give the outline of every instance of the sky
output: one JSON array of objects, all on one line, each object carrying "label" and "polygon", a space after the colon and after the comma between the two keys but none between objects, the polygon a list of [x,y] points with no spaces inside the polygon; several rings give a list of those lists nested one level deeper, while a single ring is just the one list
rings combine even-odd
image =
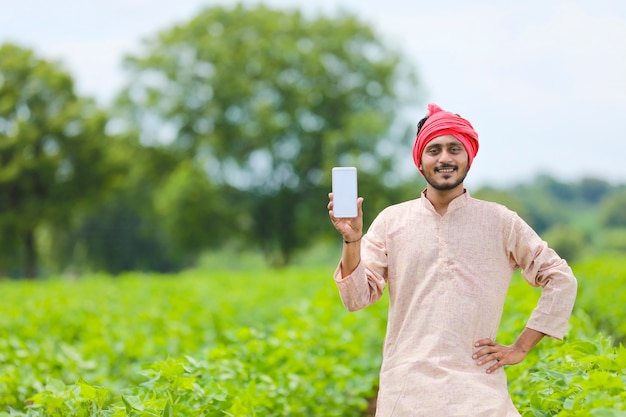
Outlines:
[{"label": "sky", "polygon": [[[467,185],[507,186],[531,181],[539,174],[549,175],[562,181],[576,181],[586,177],[600,178],[615,184],[626,184],[626,134],[623,130],[626,118],[626,0],[529,0],[514,2],[490,0],[385,0],[318,0],[314,1],[268,0],[262,3],[282,9],[302,9],[309,13],[333,15],[341,10],[354,14],[370,25],[387,44],[404,52],[418,72],[423,91],[419,107],[402,110],[413,115],[415,124],[425,113],[427,104],[433,102],[470,120],[480,135],[480,149],[467,179]],[[141,40],[189,19],[203,8],[217,5],[232,6],[237,1],[167,0],[62,0],[54,2],[39,0],[0,0],[0,43],[11,42],[33,49],[43,58],[61,61],[74,77],[78,93],[94,97],[105,106],[120,89],[126,80],[121,64],[124,55],[141,51]],[[243,0],[244,5],[260,2]]]}]

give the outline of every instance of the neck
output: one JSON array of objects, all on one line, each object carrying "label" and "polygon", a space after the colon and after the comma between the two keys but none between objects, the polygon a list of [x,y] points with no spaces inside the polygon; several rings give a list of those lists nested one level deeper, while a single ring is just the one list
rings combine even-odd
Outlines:
[{"label": "neck", "polygon": [[460,185],[450,190],[438,190],[427,184],[426,192],[425,196],[431,203],[434,207],[437,212],[442,216],[447,212],[448,206],[450,202],[464,193],[465,191],[462,183]]}]

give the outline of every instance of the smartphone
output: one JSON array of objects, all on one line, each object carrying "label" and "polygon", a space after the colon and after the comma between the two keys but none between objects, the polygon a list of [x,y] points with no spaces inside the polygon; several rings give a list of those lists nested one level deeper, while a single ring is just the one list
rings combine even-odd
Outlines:
[{"label": "smartphone", "polygon": [[352,218],[357,217],[358,213],[357,206],[358,193],[357,188],[357,171],[356,167],[333,167],[332,172],[333,213],[335,218]]}]

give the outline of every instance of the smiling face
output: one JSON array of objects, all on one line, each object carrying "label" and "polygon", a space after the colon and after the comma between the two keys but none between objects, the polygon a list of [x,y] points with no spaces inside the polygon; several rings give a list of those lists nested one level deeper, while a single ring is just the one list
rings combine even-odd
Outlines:
[{"label": "smiling face", "polygon": [[444,135],[435,138],[429,142],[424,149],[421,158],[421,166],[425,178],[429,186],[439,191],[447,191],[463,187],[463,182],[468,172],[469,166],[469,156],[463,144],[455,137],[451,135]]}]

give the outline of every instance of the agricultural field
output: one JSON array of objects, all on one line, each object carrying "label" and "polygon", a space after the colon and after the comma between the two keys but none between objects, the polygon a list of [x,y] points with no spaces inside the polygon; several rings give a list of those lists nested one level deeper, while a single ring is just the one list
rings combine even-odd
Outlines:
[{"label": "agricultural field", "polygon": [[[96,274],[75,279],[53,278],[37,281],[0,281],[0,416],[318,416],[364,417],[368,402],[375,395],[386,316],[386,299],[362,311],[348,314],[341,304],[331,277],[333,266],[326,262],[321,266],[303,265],[277,270],[242,263],[236,268],[202,268],[173,275],[127,274],[116,277]],[[579,296],[566,341],[543,340],[521,365],[507,368],[511,393],[523,416],[626,416],[626,351],[622,345],[626,337],[624,318],[626,267],[619,258],[592,259],[572,266],[579,280]],[[502,344],[514,341],[540,293],[526,284],[519,275],[514,277],[499,337]]]}]

